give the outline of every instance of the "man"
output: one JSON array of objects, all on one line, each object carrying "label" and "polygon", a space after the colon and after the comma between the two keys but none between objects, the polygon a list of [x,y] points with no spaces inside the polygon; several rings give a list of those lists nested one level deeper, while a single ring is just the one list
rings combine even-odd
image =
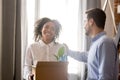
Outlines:
[{"label": "man", "polygon": [[87,63],[88,71],[87,76],[87,80],[117,80],[118,78],[118,56],[116,47],[112,39],[108,38],[104,30],[105,23],[106,19],[106,15],[104,11],[98,8],[94,8],[96,9],[93,9],[86,11],[87,17],[87,21],[85,26],[86,34],[87,35],[91,37],[92,39],[92,44],[89,51],[87,52],[80,52],[70,51],[69,50],[68,55],[80,61],[88,62]]}]

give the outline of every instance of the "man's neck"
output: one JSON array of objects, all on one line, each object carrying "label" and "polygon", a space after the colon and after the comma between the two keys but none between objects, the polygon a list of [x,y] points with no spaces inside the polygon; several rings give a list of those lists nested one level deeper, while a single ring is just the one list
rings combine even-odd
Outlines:
[{"label": "man's neck", "polygon": [[98,29],[93,31],[93,35],[91,36],[92,38],[97,37],[95,36],[104,31],[103,29],[102,29]]}]

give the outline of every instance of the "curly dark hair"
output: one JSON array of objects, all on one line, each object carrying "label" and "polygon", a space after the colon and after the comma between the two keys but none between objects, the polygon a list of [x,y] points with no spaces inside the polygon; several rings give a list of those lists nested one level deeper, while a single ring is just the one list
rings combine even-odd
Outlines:
[{"label": "curly dark hair", "polygon": [[43,18],[42,18],[36,21],[35,23],[34,36],[36,42],[40,40],[41,39],[42,35],[41,31],[45,23],[50,22],[52,20],[46,17],[45,17]]},{"label": "curly dark hair", "polygon": [[56,30],[55,28],[56,31],[56,35],[54,39],[54,40],[59,37],[59,35],[61,28],[61,24],[56,20],[52,20],[48,18],[44,17],[45,18],[42,18],[35,22],[34,36],[35,41],[37,42],[41,39],[42,35],[42,31],[41,33],[43,27],[45,23],[49,22],[53,22],[55,25]]}]

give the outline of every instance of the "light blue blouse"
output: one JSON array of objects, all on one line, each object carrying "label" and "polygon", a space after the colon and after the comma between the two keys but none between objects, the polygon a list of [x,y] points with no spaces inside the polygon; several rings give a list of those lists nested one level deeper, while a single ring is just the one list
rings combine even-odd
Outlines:
[{"label": "light blue blouse", "polygon": [[113,40],[107,37],[105,32],[102,32],[100,33],[95,37],[92,39],[92,44],[89,51],[87,52],[80,52],[72,51],[70,50],[68,54],[70,56],[80,61],[87,62],[88,71],[87,80],[117,80],[118,76],[118,70],[119,72],[118,66],[119,62],[118,61],[118,56],[116,47]]}]

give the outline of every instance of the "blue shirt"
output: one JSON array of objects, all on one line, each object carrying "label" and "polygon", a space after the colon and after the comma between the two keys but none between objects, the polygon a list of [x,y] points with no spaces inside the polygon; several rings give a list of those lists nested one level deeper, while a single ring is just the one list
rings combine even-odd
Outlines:
[{"label": "blue shirt", "polygon": [[118,58],[117,49],[115,45],[113,40],[107,37],[105,32],[102,32],[100,33],[95,37],[92,39],[92,44],[89,51],[87,52],[81,52],[69,51],[68,55],[80,61],[88,62],[87,63],[88,71],[87,80],[117,80],[118,78],[118,63],[119,65]]}]

